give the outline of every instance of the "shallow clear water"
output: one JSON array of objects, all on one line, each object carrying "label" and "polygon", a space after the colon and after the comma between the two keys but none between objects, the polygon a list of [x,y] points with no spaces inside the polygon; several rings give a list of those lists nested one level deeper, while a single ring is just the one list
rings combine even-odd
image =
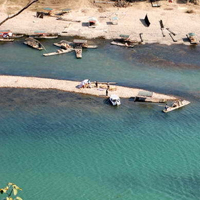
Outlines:
[{"label": "shallow clear water", "polygon": [[[59,79],[82,80],[86,78],[101,81],[113,81],[120,85],[142,88],[167,94],[172,94],[191,101],[190,105],[176,111],[166,114],[161,112],[165,105],[155,104],[135,103],[128,99],[122,99],[122,105],[117,108],[112,107],[106,99],[84,95],[74,94],[57,91],[0,88],[0,133],[1,137],[0,144],[1,159],[0,172],[1,181],[0,188],[8,182],[14,182],[24,189],[19,195],[25,199],[62,199],[85,200],[119,199],[128,200],[170,200],[194,200],[199,199],[200,193],[199,187],[200,181],[200,161],[199,154],[200,150],[199,121],[200,117],[199,110],[200,87],[199,83],[200,71],[199,47],[193,48],[181,45],[174,46],[152,45],[139,46],[133,49],[126,49],[114,46],[110,46],[108,42],[102,40],[94,41],[98,43],[99,48],[84,51],[82,60],[76,60],[74,53],[47,58],[43,57],[41,52],[27,47],[19,40],[14,43],[0,44],[0,74],[46,77]],[[49,53],[57,48],[51,44],[56,41],[42,41]]]}]

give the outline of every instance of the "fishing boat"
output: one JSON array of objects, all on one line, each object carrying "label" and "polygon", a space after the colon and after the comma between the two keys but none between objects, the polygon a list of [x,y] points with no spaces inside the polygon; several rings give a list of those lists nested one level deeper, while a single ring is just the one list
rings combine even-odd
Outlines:
[{"label": "fishing boat", "polygon": [[55,52],[43,54],[43,56],[47,56],[45,57],[50,56],[56,55],[63,54],[70,52],[74,50],[73,48],[67,48],[69,49],[64,50],[66,49],[59,49]]},{"label": "fishing boat", "polygon": [[13,39],[19,38],[24,36],[21,34],[12,33],[10,30],[0,30],[0,41],[3,42],[12,42],[15,40]]},{"label": "fishing boat", "polygon": [[176,109],[178,109],[187,105],[191,103],[190,102],[185,100],[179,100],[175,101],[171,106],[168,106],[166,105],[164,110],[162,111],[165,113],[172,111]]},{"label": "fishing boat", "polygon": [[78,58],[82,58],[82,47],[80,46],[76,46],[74,50],[75,50],[76,56]]},{"label": "fishing boat", "polygon": [[0,42],[13,42],[14,40],[15,39],[9,38],[0,38]]},{"label": "fishing boat", "polygon": [[25,44],[31,47],[39,50],[43,50],[43,45],[37,40],[31,37],[27,38],[26,37],[24,44]]},{"label": "fishing boat", "polygon": [[127,43],[124,43],[112,41],[111,44],[114,45],[126,47],[131,48],[135,47],[133,46],[135,45],[131,45]]},{"label": "fishing boat", "polygon": [[65,44],[72,45],[72,42],[70,42],[66,40],[62,40],[59,42],[53,44],[58,47],[59,47],[67,45]]},{"label": "fishing boat", "polygon": [[44,31],[35,31],[33,36],[32,34],[33,39],[34,38],[39,39],[54,39],[58,38],[58,33],[47,33]]},{"label": "fishing boat", "polygon": [[121,105],[120,99],[116,94],[112,94],[109,99],[113,106],[117,106]]},{"label": "fishing boat", "polygon": [[82,47],[84,48],[91,49],[95,49],[99,46],[95,45],[83,44]]},{"label": "fishing boat", "polygon": [[188,33],[188,35],[186,35],[188,38],[191,44],[198,44],[199,42],[195,34],[196,33]]}]

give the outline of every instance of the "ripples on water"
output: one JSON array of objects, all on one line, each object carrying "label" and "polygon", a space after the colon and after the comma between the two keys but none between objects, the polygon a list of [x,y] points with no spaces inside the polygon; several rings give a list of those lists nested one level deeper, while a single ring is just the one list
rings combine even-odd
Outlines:
[{"label": "ripples on water", "polygon": [[[185,46],[174,46],[168,47],[160,45],[137,47],[133,50],[114,47],[106,43],[100,44],[100,49],[84,51],[83,60],[75,60],[73,53],[65,56],[44,59],[39,52],[22,46],[20,42],[1,46],[12,52],[7,56],[1,57],[0,72],[4,74],[47,77],[64,79],[81,80],[86,77],[96,80],[116,81],[123,85],[141,87],[150,90],[178,95],[193,102],[185,108],[166,114],[161,112],[165,105],[135,103],[127,99],[122,99],[122,105],[118,108],[112,107],[105,99],[84,95],[66,93],[59,91],[20,89],[0,89],[0,130],[1,138],[0,142],[1,158],[0,170],[2,187],[8,182],[14,182],[24,189],[20,195],[25,199],[75,199],[80,200],[97,199],[143,199],[167,199],[190,199],[195,200],[199,198],[199,153],[200,149],[199,142],[199,92],[199,48],[191,49]],[[48,41],[45,45],[49,51],[55,49]],[[1,48],[0,53],[3,55]]]}]

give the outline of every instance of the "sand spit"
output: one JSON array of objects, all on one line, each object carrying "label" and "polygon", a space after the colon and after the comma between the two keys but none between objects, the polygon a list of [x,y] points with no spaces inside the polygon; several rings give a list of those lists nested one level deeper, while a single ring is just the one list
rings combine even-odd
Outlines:
[{"label": "sand spit", "polygon": [[[61,80],[45,78],[30,77],[14,76],[0,75],[0,87],[3,88],[17,88],[48,89],[54,89],[63,91],[70,92],[85,94],[97,96],[106,98],[106,89],[104,88],[98,88],[94,87],[90,88],[83,88],[79,89],[77,86],[81,83],[76,81]],[[124,87],[115,85],[116,86],[113,86],[115,90],[109,92],[108,97],[112,94],[117,94],[119,97],[124,98],[128,98],[137,96],[139,91],[146,91],[141,89]],[[166,99],[175,99],[175,97],[167,95],[157,93],[153,93],[153,98]]]}]

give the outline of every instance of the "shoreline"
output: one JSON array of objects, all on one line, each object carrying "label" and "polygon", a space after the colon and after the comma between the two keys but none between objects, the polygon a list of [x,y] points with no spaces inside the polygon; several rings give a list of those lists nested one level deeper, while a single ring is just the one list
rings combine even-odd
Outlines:
[{"label": "shoreline", "polygon": [[[110,96],[111,94],[115,94],[119,96],[121,98],[130,98],[135,97],[137,96],[139,91],[148,91],[142,89],[136,88],[132,88],[120,86],[117,85],[113,86],[116,90],[112,91],[109,90],[109,94],[110,95],[106,96],[106,89],[102,88],[98,88],[94,87],[90,88],[82,88],[80,89],[76,86],[80,85],[80,82],[76,81],[63,80],[44,78],[32,77],[16,76],[0,75],[0,88],[21,88],[38,89],[59,90],[63,91],[89,95],[101,97],[105,98],[106,97]],[[177,99],[176,97],[169,95],[162,94],[153,92],[153,96],[152,97],[156,99],[163,99],[172,100]]]},{"label": "shoreline", "polygon": [[[58,33],[62,36],[69,36],[73,37],[77,36],[89,39],[104,38],[108,40],[118,38],[120,34],[129,35],[132,40],[142,41],[139,34],[142,33],[143,44],[153,44],[155,43],[168,45],[175,44],[182,44],[191,45],[187,39],[186,35],[190,32],[196,33],[197,37],[200,38],[200,26],[199,22],[200,18],[200,8],[197,6],[190,7],[189,5],[183,4],[165,2],[161,2],[161,7],[157,8],[152,8],[150,3],[144,2],[139,3],[133,3],[131,7],[122,8],[110,7],[101,12],[96,8],[85,8],[73,10],[62,17],[68,21],[57,20],[56,17],[45,16],[44,19],[36,18],[36,12],[26,10],[18,16],[8,21],[1,26],[1,29],[10,30],[15,33],[23,33],[29,35],[33,34],[36,31],[41,30],[51,33]],[[90,28],[85,25],[90,17],[95,17],[98,22],[96,28]],[[0,22],[7,17],[6,12],[0,7],[0,18]],[[149,27],[145,26],[143,21],[146,14],[148,14],[149,21],[151,23]],[[118,16],[118,21],[117,25],[114,25],[110,22],[113,16]],[[169,33],[168,28],[177,35],[172,37],[178,42],[174,42]],[[186,13],[186,10],[193,8],[195,12],[190,14]],[[159,21],[162,20],[165,28],[161,30]]]}]

